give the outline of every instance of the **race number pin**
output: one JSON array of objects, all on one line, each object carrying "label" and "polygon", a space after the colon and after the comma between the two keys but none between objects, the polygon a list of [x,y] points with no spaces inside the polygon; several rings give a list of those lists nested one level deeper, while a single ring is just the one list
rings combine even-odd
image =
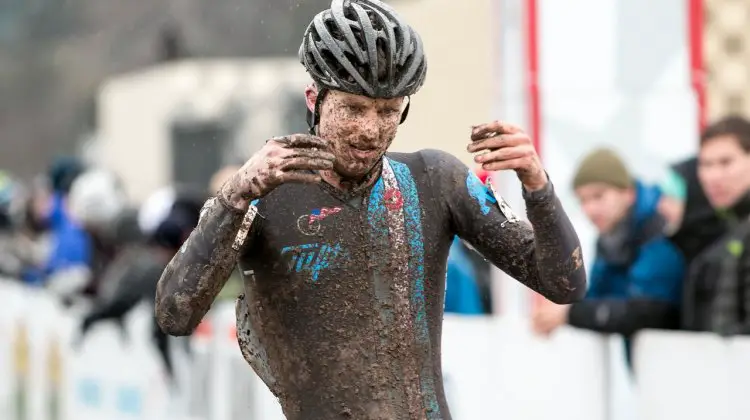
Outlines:
[{"label": "race number pin", "polygon": [[235,251],[239,251],[244,244],[253,222],[257,214],[257,208],[254,204],[258,201],[255,201],[251,204],[250,204],[246,213],[244,216],[242,223],[233,243],[232,247]]},{"label": "race number pin", "polygon": [[520,221],[520,220],[507,202],[497,191],[491,181],[491,178],[487,177],[486,184],[491,191],[497,200],[498,206],[501,212],[505,217],[506,221],[501,224],[501,227],[504,227],[506,223],[516,223]]}]

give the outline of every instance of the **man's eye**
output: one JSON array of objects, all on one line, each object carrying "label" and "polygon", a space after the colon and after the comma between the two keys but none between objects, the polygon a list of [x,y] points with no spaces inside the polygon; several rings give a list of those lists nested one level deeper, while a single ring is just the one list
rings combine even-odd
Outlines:
[{"label": "man's eye", "polygon": [[401,110],[395,109],[382,109],[381,111],[380,109],[380,114],[383,115],[387,116],[391,116],[399,112]]},{"label": "man's eye", "polygon": [[733,163],[734,159],[732,158],[723,158],[718,162],[720,166],[729,166]]}]

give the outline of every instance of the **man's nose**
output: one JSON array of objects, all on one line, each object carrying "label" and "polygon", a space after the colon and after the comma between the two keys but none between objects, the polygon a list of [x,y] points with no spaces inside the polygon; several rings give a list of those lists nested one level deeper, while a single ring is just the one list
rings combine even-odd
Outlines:
[{"label": "man's nose", "polygon": [[705,174],[705,179],[708,183],[713,184],[717,183],[722,182],[725,177],[724,171],[718,169],[714,169],[709,171]]},{"label": "man's nose", "polygon": [[360,128],[361,129],[360,134],[363,140],[369,141],[373,141],[377,140],[380,131],[379,126],[376,122],[368,121],[361,125]]}]

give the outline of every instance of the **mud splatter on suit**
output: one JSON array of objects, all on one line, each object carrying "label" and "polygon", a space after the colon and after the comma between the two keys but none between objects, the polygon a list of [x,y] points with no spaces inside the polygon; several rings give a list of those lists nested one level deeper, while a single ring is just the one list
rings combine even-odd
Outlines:
[{"label": "mud splatter on suit", "polygon": [[[210,202],[186,250],[173,260],[164,275],[179,277],[186,291],[171,298],[175,307],[200,300],[184,286],[207,281],[206,264],[220,264],[228,258],[236,258],[245,275],[245,292],[237,301],[238,336],[243,355],[279,400],[288,419],[450,419],[442,383],[440,344],[447,254],[455,234],[466,240],[499,268],[554,301],[562,303],[580,298],[585,292],[585,277],[578,238],[550,183],[545,189],[524,196],[533,230],[525,223],[508,221],[498,205],[498,200],[463,163],[443,152],[426,150],[413,154],[387,154],[392,179],[382,176],[372,187],[346,194],[324,185],[284,184],[260,200],[257,217],[238,256],[230,248],[243,216],[218,202]],[[165,311],[161,325],[177,322]],[[322,209],[341,209],[319,217]]]}]

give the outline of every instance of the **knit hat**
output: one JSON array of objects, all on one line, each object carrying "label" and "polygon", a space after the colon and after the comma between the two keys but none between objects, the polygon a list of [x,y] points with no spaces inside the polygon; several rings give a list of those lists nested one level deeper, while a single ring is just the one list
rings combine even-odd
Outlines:
[{"label": "knit hat", "polygon": [[580,164],[573,179],[573,189],[593,183],[601,183],[624,189],[633,186],[633,181],[624,163],[614,151],[607,149],[597,149],[585,157]]}]

